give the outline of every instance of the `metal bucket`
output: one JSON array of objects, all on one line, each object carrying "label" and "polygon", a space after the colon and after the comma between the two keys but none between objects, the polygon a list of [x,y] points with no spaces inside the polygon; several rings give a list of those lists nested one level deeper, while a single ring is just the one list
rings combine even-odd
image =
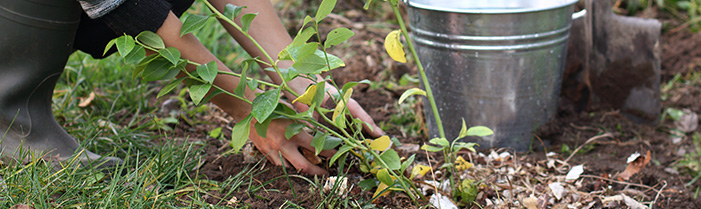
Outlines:
[{"label": "metal bucket", "polygon": [[[574,4],[578,0],[495,0],[483,1],[461,0],[404,0],[407,5],[413,39],[419,56],[425,68],[448,139],[454,139],[458,134],[464,119],[468,127],[480,125],[489,127],[496,133],[492,136],[476,139],[467,139],[480,144],[480,148],[507,147],[519,150],[527,150],[534,130],[554,116],[557,106],[565,60]],[[429,106],[425,104],[425,110],[429,134],[434,137],[438,135],[435,121]]]}]

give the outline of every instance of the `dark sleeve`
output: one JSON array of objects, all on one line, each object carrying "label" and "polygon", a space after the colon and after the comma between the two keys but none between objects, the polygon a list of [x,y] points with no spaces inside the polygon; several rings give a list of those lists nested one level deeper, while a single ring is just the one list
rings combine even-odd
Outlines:
[{"label": "dark sleeve", "polygon": [[116,34],[123,34],[125,33],[132,36],[135,36],[146,30],[156,32],[161,26],[167,17],[171,9],[171,4],[164,0],[127,0],[118,7],[101,18]]}]

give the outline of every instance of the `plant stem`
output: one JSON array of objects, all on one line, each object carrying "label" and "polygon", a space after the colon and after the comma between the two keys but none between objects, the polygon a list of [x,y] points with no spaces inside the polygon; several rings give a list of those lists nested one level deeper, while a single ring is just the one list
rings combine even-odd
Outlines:
[{"label": "plant stem", "polygon": [[202,0],[205,4],[212,12],[216,14],[218,18],[228,23],[233,27],[240,32],[249,39],[270,62],[269,64],[275,71],[281,79],[282,83],[282,88],[296,96],[300,95],[288,86],[287,82],[284,78],[277,65],[267,51],[247,32],[245,31],[237,24],[231,19],[225,16],[220,12],[210,3],[206,0]]},{"label": "plant stem", "polygon": [[[230,92],[229,92],[222,88],[216,85],[212,84],[212,88],[213,87],[219,90],[228,95],[236,98],[243,101],[249,103],[247,104],[252,104],[252,102],[247,99],[247,98],[239,96]],[[207,82],[203,80],[194,76],[189,72],[186,70],[182,70],[182,72],[186,73],[187,76],[191,79],[204,83],[206,83]]]},{"label": "plant stem", "polygon": [[[389,169],[389,167],[387,163],[383,161],[378,153],[372,150],[370,150],[370,152],[375,158],[375,160],[379,162],[383,167],[387,169],[390,174],[391,175],[397,177],[399,180],[399,182],[405,190],[405,191],[409,191],[408,189],[409,187],[405,184],[403,180],[400,179],[404,176],[397,175],[393,170]],[[412,200],[415,204],[415,205],[419,205],[415,197],[409,192],[407,192],[407,194]],[[392,185],[387,185],[390,186]]]},{"label": "plant stem", "polygon": [[399,11],[398,6],[394,4],[390,4],[394,12],[402,32],[407,41],[406,41],[408,48],[409,48],[416,63],[422,79],[426,92],[426,97],[428,98],[435,120],[441,138],[446,138],[442,123],[433,94],[423,67],[422,64],[414,47],[402,17]]}]

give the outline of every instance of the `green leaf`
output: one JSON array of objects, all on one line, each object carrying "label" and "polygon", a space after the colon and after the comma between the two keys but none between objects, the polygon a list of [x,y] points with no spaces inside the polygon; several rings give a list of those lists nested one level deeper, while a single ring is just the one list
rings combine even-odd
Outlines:
[{"label": "green leaf", "polygon": [[289,139],[295,135],[299,134],[303,129],[305,126],[304,124],[298,123],[292,123],[286,127],[285,133],[285,137],[288,139]]},{"label": "green leaf", "polygon": [[226,4],[224,12],[223,11],[224,16],[225,16],[231,20],[234,20],[241,12],[244,7],[237,6],[232,4]]},{"label": "green leaf", "polygon": [[187,17],[182,24],[182,26],[180,34],[181,37],[185,35],[186,34],[202,29],[205,25],[205,24],[210,17],[206,16],[190,14]]},{"label": "green leaf", "polygon": [[278,102],[280,94],[280,89],[273,90],[267,91],[256,97],[253,101],[252,105],[251,114],[259,121],[265,121],[272,113],[278,105]]},{"label": "green leaf", "polygon": [[[234,94],[239,96],[244,97],[245,92],[246,88],[247,82],[243,82],[247,77],[248,71],[248,67],[243,67],[241,73],[241,79],[238,84],[236,88],[234,90]],[[244,66],[246,66],[245,64]]]},{"label": "green leaf", "polygon": [[317,83],[317,87],[316,89],[315,96],[313,99],[312,103],[315,108],[316,108],[320,107],[324,100],[326,91],[325,86],[326,85],[325,81],[322,81]]},{"label": "green leaf", "polygon": [[372,4],[372,0],[367,0],[363,7],[364,10],[368,10],[371,4]]},{"label": "green leaf", "polygon": [[213,83],[217,75],[218,71],[218,67],[216,61],[212,61],[208,63],[203,65],[198,66],[196,70],[198,74],[201,78],[209,83]]},{"label": "green leaf", "polygon": [[329,166],[332,166],[339,157],[343,155],[349,151],[354,147],[352,146],[347,144],[342,146],[341,146],[337,152],[332,157],[329,162]]},{"label": "green leaf", "polygon": [[198,84],[194,84],[189,87],[189,91],[190,97],[196,105],[199,105],[212,87],[212,84],[208,83],[202,83]]},{"label": "green leaf", "polygon": [[446,139],[445,138],[441,138],[437,137],[438,138],[434,138],[428,141],[433,144],[439,145],[444,148],[450,146],[450,142]]},{"label": "green leaf", "polygon": [[[297,111],[289,106],[285,105],[278,105],[276,109],[275,110],[276,112],[280,112],[287,115],[293,115],[297,114]],[[281,118],[285,118],[287,117],[283,117]]]},{"label": "green leaf", "polygon": [[404,100],[410,96],[415,95],[421,95],[426,96],[426,92],[418,88],[413,88],[406,90],[400,97],[398,101],[399,104],[401,104]]},{"label": "green leaf", "polygon": [[257,15],[259,13],[250,13],[242,16],[241,20],[242,26],[242,30],[247,33],[253,20]]},{"label": "green leaf", "polygon": [[311,142],[311,146],[314,147],[315,155],[319,155],[319,154],[323,149],[325,145],[326,140],[326,136],[330,135],[328,133],[324,133],[319,131],[318,133],[317,131]]},{"label": "green leaf", "polygon": [[481,137],[491,135],[495,133],[490,129],[488,127],[482,126],[476,126],[469,128],[467,131],[466,136],[477,136]]},{"label": "green leaf", "polygon": [[388,167],[387,168],[391,170],[396,170],[401,168],[401,163],[400,158],[397,152],[392,149],[389,149],[380,155],[380,158],[386,163]]},{"label": "green leaf", "polygon": [[133,37],[129,35],[124,35],[116,39],[115,43],[117,47],[118,51],[122,57],[126,57],[131,51],[135,46],[135,42]]},{"label": "green leaf", "polygon": [[150,63],[154,60],[155,60],[160,57],[159,56],[158,54],[154,54],[150,55],[141,60],[135,67],[132,73],[132,78],[135,79],[140,76],[142,76],[144,70],[145,70],[149,63]]},{"label": "green leaf", "polygon": [[421,148],[423,150],[425,150],[429,152],[439,152],[443,150],[443,148],[437,147],[432,146],[424,144]]},{"label": "green leaf", "polygon": [[[345,64],[342,59],[338,58],[337,56],[330,54],[326,54],[329,60],[329,64],[328,69],[321,69],[325,72],[326,71],[335,69],[341,67],[345,67]],[[325,56],[323,51],[319,50],[317,50],[315,54],[316,54],[321,57],[323,57]]]},{"label": "green leaf", "polygon": [[183,77],[172,81],[163,87],[159,92],[157,96],[157,98],[159,98],[169,93],[175,89],[186,77]]},{"label": "green leaf", "polygon": [[369,178],[359,182],[358,185],[364,191],[369,191],[373,188],[378,186],[377,180],[376,180],[372,178]]},{"label": "green leaf", "polygon": [[248,139],[250,132],[250,123],[252,119],[252,115],[249,115],[241,121],[240,121],[233,127],[232,132],[232,137],[230,145],[231,145],[235,153],[238,153],[248,140]]},{"label": "green leaf", "polygon": [[359,84],[371,84],[371,81],[364,79],[364,80],[357,82],[348,82],[343,85],[342,90],[343,91],[345,91],[349,89],[354,87]]},{"label": "green leaf", "polygon": [[164,49],[158,50],[158,53],[173,64],[173,65],[177,65],[178,61],[179,62],[181,54],[180,53],[177,48],[171,47],[169,47]]},{"label": "green leaf", "polygon": [[322,57],[319,56],[315,54],[311,54],[313,55],[306,56],[298,60],[294,63],[292,67],[293,67],[301,73],[310,74],[318,74],[322,72],[322,71],[326,66],[326,60]]},{"label": "green leaf", "polygon": [[290,60],[296,61],[302,58],[312,55],[314,55],[319,46],[318,43],[314,42],[312,43],[306,43],[302,45],[293,47],[290,47],[285,50],[288,54],[290,56]]},{"label": "green leaf", "polygon": [[684,114],[685,114],[683,110],[674,108],[667,108],[666,107],[665,112],[673,121],[679,121]]},{"label": "green leaf", "polygon": [[247,87],[248,85],[249,89],[253,91],[254,90],[257,88],[258,88],[258,80],[256,79],[252,79],[247,82]]},{"label": "green leaf", "polygon": [[[283,75],[283,79],[288,80],[288,81],[291,80],[295,78],[301,73],[297,71],[297,70],[292,67],[288,68],[281,68],[279,69],[281,74]],[[274,72],[274,70],[271,71]]]},{"label": "green leaf", "polygon": [[329,62],[327,67],[326,56],[323,51],[317,49],[314,54],[299,58],[293,65],[294,68],[301,73],[308,74],[317,74],[341,67],[345,66],[345,63],[339,58],[331,54],[327,54]]},{"label": "green leaf", "polygon": [[415,160],[416,154],[413,154],[401,164],[400,173],[404,173],[404,172],[409,166],[409,165],[413,164],[414,160]]},{"label": "green leaf", "polygon": [[119,38],[115,38],[115,39],[110,40],[105,47],[103,54],[103,55],[107,55],[106,54],[115,44],[118,39]]},{"label": "green leaf", "polygon": [[271,124],[272,119],[267,119],[269,120],[266,120],[261,123],[261,121],[258,121],[258,122],[254,124],[254,127],[259,136],[264,137],[262,138],[267,138],[267,132],[270,122]]},{"label": "green leaf", "polygon": [[217,127],[219,128],[216,128],[209,132],[209,136],[212,138],[219,138],[221,135],[222,127]]},{"label": "green leaf", "polygon": [[303,45],[304,44],[316,33],[316,29],[312,27],[310,27],[299,31],[298,33],[293,40],[293,41],[290,45],[290,47],[294,47]]},{"label": "green leaf", "polygon": [[160,36],[153,32],[146,30],[137,35],[136,39],[143,44],[150,47],[157,49],[161,49],[165,48],[165,46],[164,42],[161,38]]},{"label": "green leaf", "polygon": [[324,47],[327,48],[337,45],[345,41],[354,35],[354,32],[347,28],[336,28],[328,33],[326,41],[324,43]]},{"label": "green leaf", "polygon": [[377,174],[376,175],[378,180],[386,185],[392,185],[394,184],[394,180],[389,173],[389,171],[385,168],[378,170]]},{"label": "green leaf", "polygon": [[334,8],[337,2],[337,0],[323,0],[318,9],[314,19],[317,23],[321,21],[329,15],[327,14],[330,14]]},{"label": "green leaf", "polygon": [[343,140],[340,138],[332,136],[327,135],[325,138],[325,142],[324,145],[323,150],[330,150],[335,148],[339,145],[342,144]]},{"label": "green leaf", "polygon": [[453,151],[456,152],[462,149],[466,149],[472,152],[476,153],[476,151],[474,148],[474,146],[478,146],[479,145],[475,143],[457,142],[453,147]]},{"label": "green leaf", "polygon": [[142,59],[143,60],[146,56],[145,50],[143,46],[137,45],[128,55],[124,57],[124,61],[129,64],[139,63]]},{"label": "green leaf", "polygon": [[212,99],[214,97],[224,92],[216,88],[211,88],[209,93],[207,95],[201,102],[202,103],[206,103]]},{"label": "green leaf", "polygon": [[172,70],[173,65],[168,61],[164,59],[155,59],[148,63],[143,70],[142,77],[143,81],[154,81],[164,79],[169,79],[170,75],[174,76]]}]

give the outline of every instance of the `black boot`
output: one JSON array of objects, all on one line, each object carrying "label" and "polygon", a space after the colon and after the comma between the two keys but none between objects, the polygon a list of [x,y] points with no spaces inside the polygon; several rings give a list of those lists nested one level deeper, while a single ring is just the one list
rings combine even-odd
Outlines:
[{"label": "black boot", "polygon": [[0,151],[3,156],[19,157],[20,147],[33,152],[35,156],[42,156],[60,162],[70,161],[75,157],[83,166],[97,166],[101,168],[113,167],[121,163],[121,159],[109,157],[103,158],[98,155],[83,149],[56,121],[51,111],[52,95],[56,82],[62,73],[73,46],[73,41],[80,18],[81,10],[77,0],[0,0]]}]

